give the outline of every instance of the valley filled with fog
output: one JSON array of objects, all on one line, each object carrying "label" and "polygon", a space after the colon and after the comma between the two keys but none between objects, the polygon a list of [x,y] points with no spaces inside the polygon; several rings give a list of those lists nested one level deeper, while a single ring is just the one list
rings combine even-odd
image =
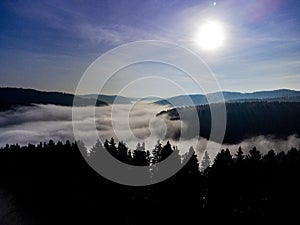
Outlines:
[{"label": "valley filled with fog", "polygon": [[[91,124],[95,123],[100,141],[113,137],[118,141],[123,141],[131,149],[135,149],[138,143],[145,143],[146,149],[152,150],[159,139],[163,144],[169,140],[172,145],[180,146],[179,150],[184,154],[192,144],[200,158],[206,149],[213,158],[219,152],[220,148],[218,143],[207,149],[207,139],[202,137],[198,142],[198,137],[194,137],[182,139],[178,139],[181,127],[187,126],[186,121],[169,119],[167,115],[156,115],[160,112],[169,109],[165,106],[144,102],[138,102],[135,104],[119,104],[97,107],[95,109],[95,120],[92,112],[93,106],[76,107],[77,113],[76,118],[72,118],[72,107],[67,106],[49,105],[20,106],[4,111],[0,112],[0,146],[4,146],[7,144],[14,144],[18,143],[19,145],[36,144],[49,141],[51,139],[57,141],[75,140],[72,123],[76,123],[80,129],[77,132],[76,140],[83,140],[86,146],[91,148],[95,143],[95,139],[89,138],[94,131]],[[300,138],[295,134],[291,134],[280,138],[273,135],[262,135],[258,134],[234,143],[222,143],[222,148],[228,148],[234,153],[240,145],[245,152],[256,146],[263,154],[272,148],[277,152],[289,150],[292,147],[300,147]]]}]

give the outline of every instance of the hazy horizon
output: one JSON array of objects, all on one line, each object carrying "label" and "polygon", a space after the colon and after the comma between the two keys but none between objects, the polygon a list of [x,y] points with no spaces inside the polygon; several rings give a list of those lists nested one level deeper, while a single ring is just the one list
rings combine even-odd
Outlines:
[{"label": "hazy horizon", "polygon": [[[228,90],[221,90],[221,92],[229,92],[236,93],[249,94],[258,92],[262,92],[266,91],[267,92],[283,90],[296,91],[300,91],[300,89],[291,89],[283,87],[282,88],[274,89],[263,89],[248,91]],[[43,92],[57,92],[69,94],[75,94],[75,92],[65,92],[60,90],[44,89],[40,89],[32,87],[16,86],[0,86],[0,88],[14,88],[27,89],[31,89]],[[130,98],[144,98],[144,97],[132,96],[121,95],[119,96]],[[170,98],[179,96],[181,95],[168,95],[170,96],[157,97],[159,98]],[[79,97],[81,95],[93,95],[98,93],[78,93]],[[206,95],[203,93],[186,93],[186,95]],[[100,95],[117,96],[117,94],[113,94],[107,93],[109,94],[104,93],[100,93]],[[144,96],[146,97],[145,98],[152,97],[156,97],[155,95],[150,95],[148,96]],[[212,94],[217,92],[210,92],[206,94]]]}]

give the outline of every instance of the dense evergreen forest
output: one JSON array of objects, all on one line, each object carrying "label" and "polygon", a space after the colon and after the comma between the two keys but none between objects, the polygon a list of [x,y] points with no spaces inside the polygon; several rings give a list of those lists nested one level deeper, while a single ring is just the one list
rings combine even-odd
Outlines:
[{"label": "dense evergreen forest", "polygon": [[[238,143],[242,140],[260,135],[271,135],[282,138],[295,134],[300,135],[300,102],[271,102],[265,101],[263,102],[248,102],[226,103],[226,113],[227,119],[226,130],[224,139],[224,143]],[[204,105],[192,107],[187,107],[175,108],[158,113],[157,116],[168,115],[170,120],[181,120],[186,123],[188,127],[193,127],[193,122],[189,120],[189,114],[196,109],[198,113],[200,126],[200,136],[209,139],[211,131],[211,110],[219,111],[221,104],[212,104],[210,105]],[[169,132],[170,138],[178,139],[180,136],[180,132],[175,132]]]},{"label": "dense evergreen forest", "polygon": [[[0,149],[0,189],[7,190],[12,194],[14,207],[0,218],[0,225],[11,224],[112,224],[116,223],[129,224],[143,224],[170,223],[174,221],[178,223],[211,223],[220,221],[224,224],[268,224],[272,222],[288,224],[298,218],[298,205],[300,198],[298,178],[300,174],[300,150],[293,148],[286,152],[275,153],[272,149],[264,156],[255,147],[246,153],[240,147],[233,156],[228,149],[219,152],[214,161],[210,163],[209,155],[206,153],[200,166],[192,147],[185,155],[179,156],[177,148],[172,146],[169,142],[165,145],[159,143],[151,150],[145,150],[144,144],[138,144],[136,150],[129,150],[123,142],[116,143],[113,138],[103,143],[98,142],[91,150],[89,157],[94,157],[98,151],[108,151],[118,159],[132,165],[150,165],[155,168],[155,163],[163,160],[168,157],[171,153],[178,154],[178,163],[187,163],[177,174],[160,183],[143,187],[125,186],[111,182],[97,174],[84,160],[78,148],[81,142],[74,143],[50,142],[26,146],[8,145]],[[22,213],[16,217],[14,212],[17,208]],[[192,156],[187,162],[187,156]],[[154,175],[149,173],[149,179]]]}]

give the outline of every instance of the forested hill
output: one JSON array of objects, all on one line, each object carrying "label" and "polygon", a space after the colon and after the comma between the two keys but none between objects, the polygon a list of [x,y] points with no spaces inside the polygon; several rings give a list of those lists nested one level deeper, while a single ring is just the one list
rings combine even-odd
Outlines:
[{"label": "forested hill", "polygon": [[206,95],[198,94],[177,96],[166,99],[160,100],[155,102],[155,104],[162,105],[172,105],[175,107],[179,107],[193,105],[203,105],[208,104],[208,98],[211,103],[215,103],[220,102],[223,97],[226,102],[242,102],[265,101],[295,101],[300,102],[300,91],[291,90],[287,89],[278,89],[280,90],[264,91],[259,91],[250,93],[232,92],[226,91],[213,93],[209,93]]},{"label": "forested hill", "polygon": [[[226,103],[227,122],[224,143],[237,143],[243,140],[243,139],[253,137],[259,135],[272,135],[283,138],[293,134],[300,135],[300,102],[245,102],[241,103]],[[202,106],[196,106],[200,122],[200,134],[202,137],[209,138],[211,127],[211,114],[209,105],[204,105]],[[167,118],[171,120],[177,120],[182,119],[188,126],[192,126],[187,115],[195,108],[193,107],[182,107],[160,112],[157,116],[167,115]],[[213,104],[210,106],[217,110],[220,110],[220,104]],[[174,140],[179,137],[173,136]],[[175,135],[179,135],[178,131]],[[179,116],[180,113],[181,119]]]},{"label": "forested hill", "polygon": [[[50,92],[40,91],[32,89],[14,88],[0,88],[0,110],[6,109],[12,106],[17,105],[21,105],[44,104],[50,104],[66,106],[73,106],[74,95],[65,93],[57,92]],[[78,105],[83,106],[94,105],[95,100],[89,99],[85,99],[80,97],[76,97]],[[108,105],[105,102],[97,100],[96,104],[97,106]]]}]

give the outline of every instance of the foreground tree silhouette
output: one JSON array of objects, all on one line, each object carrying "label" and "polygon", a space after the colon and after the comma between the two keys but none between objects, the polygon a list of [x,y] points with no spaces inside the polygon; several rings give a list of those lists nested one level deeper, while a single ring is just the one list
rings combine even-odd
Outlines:
[{"label": "foreground tree silhouette", "polygon": [[[152,152],[152,156],[150,160],[151,168],[151,178],[153,183],[157,182],[157,179],[159,175],[159,173],[163,173],[162,169],[162,166],[164,171],[169,170],[173,170],[180,167],[181,164],[181,160],[179,155],[179,151],[176,147],[172,147],[169,141],[163,146],[162,145],[160,141],[158,139],[158,141],[154,148]],[[167,159],[168,160],[168,164],[161,162]],[[163,163],[163,165],[162,165],[158,163]]]},{"label": "foreground tree silhouette", "polygon": [[259,162],[261,158],[261,153],[255,148],[257,147],[252,147],[254,148],[249,151],[249,155],[247,156],[249,160],[253,162],[253,163],[257,163]]},{"label": "foreground tree silhouette", "polygon": [[113,137],[109,140],[111,141],[105,140],[104,145],[105,149],[113,156],[116,158],[118,157],[118,154],[116,144],[114,139]]},{"label": "foreground tree silhouette", "polygon": [[125,163],[130,164],[132,160],[131,157],[131,153],[126,145],[123,141],[120,141],[118,144],[116,158],[122,162]]},{"label": "foreground tree silhouette", "polygon": [[162,149],[162,145],[159,139],[157,142],[157,143],[154,148],[152,152],[153,158],[152,156],[151,163],[153,164],[157,163],[161,161],[162,161],[161,151]]},{"label": "foreground tree silhouette", "polygon": [[243,152],[241,148],[242,147],[239,147],[237,153],[235,154],[236,158],[236,162],[239,163],[243,161],[245,157]]},{"label": "foreground tree silhouette", "polygon": [[[23,219],[28,222],[23,224],[99,224],[99,218],[106,219],[113,223],[132,224],[140,224],[153,209],[157,210],[155,216],[156,221],[163,221],[179,209],[187,209],[190,216],[178,216],[177,221],[192,223],[195,218],[201,218],[201,222],[210,223],[218,222],[234,224],[267,224],[272,223],[291,224],[298,219],[298,209],[297,205],[300,201],[300,185],[298,181],[300,174],[300,150],[293,148],[288,151],[279,153],[271,150],[263,156],[256,148],[251,149],[246,156],[240,148],[233,157],[228,149],[220,151],[215,158],[213,164],[202,173],[199,172],[199,163],[193,147],[180,160],[179,150],[170,143],[157,145],[154,149],[164,152],[156,152],[160,160],[174,154],[177,164],[185,163],[180,171],[165,181],[154,185],[143,187],[134,187],[121,185],[107,180],[95,172],[83,159],[82,154],[86,154],[90,157],[97,155],[99,151],[113,150],[116,156],[126,161],[140,165],[144,164],[151,155],[140,150],[142,145],[133,150],[129,150],[124,142],[106,141],[103,146],[99,139],[92,148],[88,151],[82,142],[70,143],[55,142],[41,143],[37,145],[30,144],[26,146],[14,145],[7,145],[0,149],[0,190],[8,190],[12,194],[19,209],[23,211]],[[137,157],[135,151],[142,153]],[[83,150],[80,154],[79,145]],[[1,221],[7,221],[4,217]]]},{"label": "foreground tree silhouette", "polygon": [[149,166],[150,164],[150,155],[149,151],[146,151],[145,148],[144,144],[141,146],[139,142],[136,148],[133,152],[131,162],[132,165],[139,166]]}]

